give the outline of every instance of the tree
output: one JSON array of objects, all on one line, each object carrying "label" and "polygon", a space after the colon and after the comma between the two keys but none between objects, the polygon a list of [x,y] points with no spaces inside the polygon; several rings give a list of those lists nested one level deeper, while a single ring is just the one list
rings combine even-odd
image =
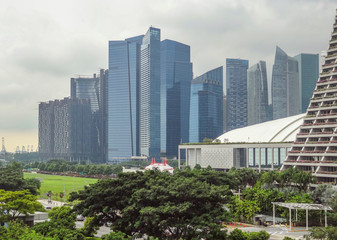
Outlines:
[{"label": "tree", "polygon": [[11,220],[13,220],[20,214],[28,214],[28,213],[32,214],[36,211],[44,211],[44,208],[41,203],[37,202],[37,197],[33,195],[32,196],[28,190],[22,191],[14,191],[16,192],[0,190],[0,202],[2,203],[0,206],[0,221],[3,222],[7,222]]},{"label": "tree", "polygon": [[324,230],[324,229],[318,227],[314,227],[309,230],[310,232],[310,237],[313,239],[318,239],[322,240],[326,239],[327,235],[327,234]]},{"label": "tree", "polygon": [[8,165],[4,168],[0,168],[0,189],[2,189],[6,191],[12,191],[23,190],[24,182],[23,174],[22,170],[22,166],[21,164],[16,162],[12,162],[12,163]]},{"label": "tree", "polygon": [[[246,221],[251,222],[252,222],[252,218],[255,214],[261,210],[258,205],[256,201],[257,200],[241,200],[237,197],[235,196],[233,197],[234,201],[230,204],[228,204],[229,207],[232,212],[237,219]],[[242,218],[243,216],[243,220]]]},{"label": "tree", "polygon": [[81,230],[77,229],[75,224],[76,218],[76,214],[71,212],[71,208],[66,206],[60,207],[54,207],[50,212],[49,210],[49,215],[50,221],[46,221],[41,223],[37,223],[32,229],[36,232],[46,237],[50,237],[62,240],[71,239],[84,240],[85,238]]},{"label": "tree", "polygon": [[130,240],[133,238],[130,236],[125,236],[127,235],[121,232],[117,231],[118,232],[112,232],[108,234],[102,236],[102,239],[105,240]]},{"label": "tree", "polygon": [[80,203],[74,206],[74,210],[86,216],[94,216],[97,223],[108,222],[112,222],[112,228],[116,231],[120,231],[128,235],[145,235],[156,237],[160,239],[190,239],[198,237],[204,237],[211,232],[220,235],[220,226],[214,224],[215,219],[221,218],[224,213],[223,205],[225,202],[225,195],[229,192],[228,187],[211,185],[206,182],[198,180],[198,177],[187,177],[177,174],[162,173],[158,171],[145,171],[147,172],[128,173],[120,174],[117,179],[102,180],[95,184],[91,185],[78,193],[71,194],[70,200],[80,200]]},{"label": "tree", "polygon": [[44,237],[43,235],[37,233],[33,230],[26,226],[21,222],[17,222],[13,221],[9,223],[9,226],[10,227],[6,228],[2,226],[0,228],[0,239],[5,240],[12,240],[16,239],[21,240],[58,240],[59,238]]},{"label": "tree", "polygon": [[39,190],[41,186],[41,182],[37,179],[33,178],[27,178],[29,179],[24,179],[24,187],[22,188],[29,190],[31,194],[36,195],[38,195],[39,192],[37,191]]}]

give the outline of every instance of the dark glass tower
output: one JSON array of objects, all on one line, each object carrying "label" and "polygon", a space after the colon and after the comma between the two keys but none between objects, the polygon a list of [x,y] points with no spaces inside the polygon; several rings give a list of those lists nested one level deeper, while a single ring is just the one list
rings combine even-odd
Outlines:
[{"label": "dark glass tower", "polygon": [[247,78],[248,60],[234,59],[226,59],[226,125],[226,132],[234,129],[243,127],[247,126]]},{"label": "dark glass tower", "polygon": [[283,118],[301,113],[301,108],[300,85],[299,78],[298,63],[296,59],[288,56],[280,47],[276,47],[275,61],[274,62],[272,76],[272,97],[273,115],[273,119]]},{"label": "dark glass tower", "polygon": [[299,74],[301,102],[301,111],[302,113],[306,112],[310,101],[310,99],[312,96],[312,92],[314,91],[319,75],[319,55],[317,54],[300,54],[294,57],[298,62]]},{"label": "dark glass tower", "polygon": [[192,64],[190,61],[190,46],[171,40],[165,40],[161,42],[161,88],[160,99],[161,107],[161,152],[164,152],[169,157],[177,156],[179,143],[189,141],[189,128],[190,88],[192,77]]},{"label": "dark glass tower", "polygon": [[204,74],[192,80],[191,84],[190,105],[190,125],[189,142],[202,142],[204,138],[208,138],[213,139],[219,136],[223,133],[223,67],[219,67]]},{"label": "dark glass tower", "polygon": [[139,134],[139,90],[140,68],[140,49],[143,38],[143,35],[121,41],[109,41],[109,70],[107,88],[107,145],[107,157],[109,162],[116,163],[126,161],[131,159],[131,156],[139,155]]},{"label": "dark glass tower", "polygon": [[150,27],[143,39],[142,42],[140,54],[140,88],[139,90],[140,98],[140,154],[144,156],[160,158],[160,29]]},{"label": "dark glass tower", "polygon": [[247,71],[247,112],[248,116],[247,120],[249,125],[251,125],[264,122],[268,120],[268,91],[267,82],[266,61],[261,61],[251,67]]},{"label": "dark glass tower", "polygon": [[106,144],[105,137],[105,132],[104,121],[105,117],[104,110],[104,106],[103,102],[105,101],[106,97],[105,93],[106,89],[105,87],[107,75],[107,70],[101,69],[99,74],[95,74],[91,77],[81,76],[77,78],[71,78],[71,98],[74,99],[76,98],[81,99],[89,99],[90,101],[92,118],[91,121],[91,134],[92,162],[106,162],[105,149]]}]

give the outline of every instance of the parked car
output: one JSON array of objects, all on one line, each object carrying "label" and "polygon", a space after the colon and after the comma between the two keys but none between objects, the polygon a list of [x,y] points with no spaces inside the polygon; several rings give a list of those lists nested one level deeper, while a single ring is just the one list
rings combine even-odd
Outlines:
[{"label": "parked car", "polygon": [[77,215],[77,221],[84,221],[86,219],[81,215]]}]

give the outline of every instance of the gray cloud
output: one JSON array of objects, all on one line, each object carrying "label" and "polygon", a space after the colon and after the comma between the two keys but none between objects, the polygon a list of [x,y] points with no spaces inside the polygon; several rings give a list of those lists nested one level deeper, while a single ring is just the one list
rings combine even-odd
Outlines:
[{"label": "gray cloud", "polygon": [[77,74],[87,75],[97,72],[99,68],[107,68],[108,41],[125,38],[145,33],[148,27],[152,25],[162,29],[162,39],[168,38],[190,45],[195,75],[199,75],[208,70],[225,64],[225,58],[237,58],[248,59],[251,66],[261,59],[267,61],[269,78],[271,77],[271,71],[276,44],[283,48],[291,57],[301,52],[318,53],[327,48],[335,12],[337,0],[296,0],[207,0],[182,0],[178,1],[168,0],[146,0],[142,1],[132,0],[107,0],[95,1],[81,0],[67,1],[63,0],[54,2],[41,0],[19,1],[0,0],[1,7],[0,12],[0,100],[0,112],[7,117],[0,117],[0,129],[37,129],[37,114],[38,102],[69,96],[69,78]]}]

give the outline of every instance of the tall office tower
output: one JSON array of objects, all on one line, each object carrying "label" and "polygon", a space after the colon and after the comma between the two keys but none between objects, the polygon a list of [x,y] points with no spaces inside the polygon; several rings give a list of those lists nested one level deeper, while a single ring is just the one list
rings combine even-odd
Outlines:
[{"label": "tall office tower", "polygon": [[238,128],[247,126],[247,71],[249,63],[248,60],[234,59],[226,59],[226,121],[227,124],[226,129],[228,131]]},{"label": "tall office tower", "polygon": [[129,160],[134,156],[138,155],[139,151],[138,133],[139,131],[139,92],[140,66],[140,52],[143,35],[126,39],[123,41],[109,41],[109,68],[107,88],[107,146],[107,158],[110,163],[118,163]]},{"label": "tall office tower", "polygon": [[255,64],[247,70],[247,112],[248,116],[247,119],[248,125],[251,125],[264,122],[268,120],[268,91],[267,82],[266,61],[259,61],[259,63]]},{"label": "tall office tower", "polygon": [[91,126],[91,143],[93,158],[92,156],[92,161],[97,162],[105,162],[104,150],[105,146],[104,135],[103,113],[103,104],[104,100],[103,91],[106,91],[104,87],[102,87],[106,78],[105,73],[106,75],[106,70],[101,70],[99,74],[95,74],[91,77],[87,77],[81,76],[77,78],[71,78],[71,98],[88,99],[90,100],[91,110],[92,115]]},{"label": "tall office tower", "polygon": [[283,164],[282,169],[292,168],[295,166],[301,170],[311,172],[318,178],[318,182],[323,183],[332,183],[337,184],[337,108],[337,15],[336,15],[326,57],[317,83],[307,111],[306,115],[290,151],[286,159]]},{"label": "tall office tower", "polygon": [[142,41],[140,59],[141,62],[140,67],[140,87],[139,91],[140,97],[140,154],[144,156],[160,158],[160,29],[150,27]]},{"label": "tall office tower", "polygon": [[296,59],[288,56],[282,49],[277,46],[276,49],[275,59],[273,67],[272,78],[272,97],[273,115],[273,119],[283,118],[301,113],[301,108],[300,85],[299,78],[298,63]]},{"label": "tall office tower", "polygon": [[223,133],[223,67],[219,67],[208,72],[192,80],[191,85],[190,110],[190,114],[189,141],[194,143],[198,142],[202,142],[204,138],[208,138],[213,139],[219,136]]},{"label": "tall office tower", "polygon": [[91,111],[90,100],[86,99],[72,99],[66,98],[62,100],[57,100],[39,104],[39,155],[41,160],[46,160],[54,158],[59,158],[74,161],[89,160],[91,157]]},{"label": "tall office tower", "polygon": [[190,91],[191,81],[193,76],[192,69],[192,64],[190,61],[190,46],[171,40],[165,40],[161,42],[161,61],[160,65],[161,71],[161,91],[160,96],[161,110],[161,114],[160,118],[161,122],[161,152],[166,154],[167,157],[178,157],[178,147],[179,143],[183,142],[187,143],[189,138],[189,125]]},{"label": "tall office tower", "polygon": [[293,57],[298,61],[299,75],[300,88],[301,104],[301,111],[303,114],[307,110],[313,90],[314,90],[319,76],[319,54],[300,54]]}]

